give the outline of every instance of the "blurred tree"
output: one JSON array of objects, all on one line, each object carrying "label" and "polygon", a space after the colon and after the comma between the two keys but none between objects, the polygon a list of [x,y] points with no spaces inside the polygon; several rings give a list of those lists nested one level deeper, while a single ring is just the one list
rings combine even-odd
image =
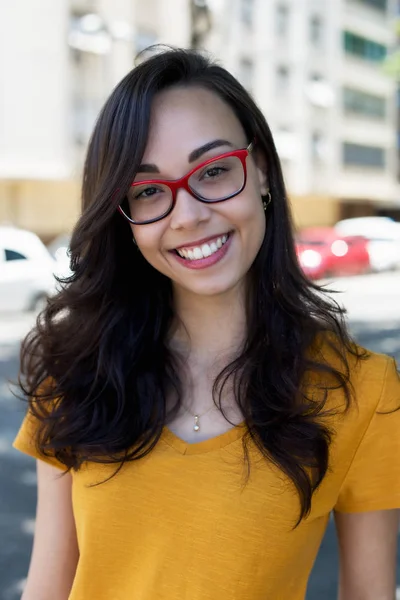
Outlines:
[{"label": "blurred tree", "polygon": [[400,16],[398,16],[395,22],[396,43],[392,51],[388,55],[384,63],[384,71],[393,78],[400,84]]}]

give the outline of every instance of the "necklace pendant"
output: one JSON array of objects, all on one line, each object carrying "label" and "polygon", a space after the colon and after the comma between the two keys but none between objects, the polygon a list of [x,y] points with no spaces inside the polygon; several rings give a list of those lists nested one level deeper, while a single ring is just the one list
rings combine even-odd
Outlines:
[{"label": "necklace pendant", "polygon": [[199,416],[198,415],[194,415],[194,424],[193,429],[196,433],[197,432],[200,430],[199,420]]}]

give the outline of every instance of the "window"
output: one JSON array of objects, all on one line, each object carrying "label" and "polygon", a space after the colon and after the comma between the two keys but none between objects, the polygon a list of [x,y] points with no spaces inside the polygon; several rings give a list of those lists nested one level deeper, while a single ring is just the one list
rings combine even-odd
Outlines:
[{"label": "window", "polygon": [[345,142],[342,147],[343,164],[350,166],[359,166],[366,167],[385,168],[385,151],[382,147],[367,146]]},{"label": "window", "polygon": [[322,21],[320,17],[316,15],[311,18],[309,27],[310,35],[310,41],[312,45],[316,47],[320,47],[322,42]]},{"label": "window", "polygon": [[387,10],[387,0],[359,0],[361,3],[372,7],[380,11],[386,12]]},{"label": "window", "polygon": [[244,23],[248,26],[252,26],[253,24],[254,2],[254,0],[241,0],[241,18],[243,22]]},{"label": "window", "polygon": [[26,260],[27,257],[24,255],[18,252],[13,250],[5,249],[5,255],[6,261],[22,260]]},{"label": "window", "polygon": [[288,32],[289,22],[289,11],[287,6],[283,4],[279,4],[276,8],[276,33],[278,37],[286,37]]},{"label": "window", "polygon": [[296,241],[300,243],[310,245],[308,246],[321,247],[326,246],[326,242],[322,240],[317,240],[309,239],[306,237],[296,236]]},{"label": "window", "polygon": [[313,162],[316,163],[320,162],[323,158],[324,154],[324,140],[322,134],[317,131],[313,131],[311,138],[311,157]]},{"label": "window", "polygon": [[387,52],[387,48],[383,45],[347,31],[343,32],[343,40],[345,52],[361,58],[367,61],[376,62],[381,62],[385,59]]},{"label": "window", "polygon": [[254,64],[252,60],[248,58],[241,58],[239,65],[239,79],[243,86],[249,91],[251,92],[254,78]]},{"label": "window", "polygon": [[279,126],[274,132],[274,137],[275,143],[281,162],[286,164],[286,169],[288,169],[292,160],[296,159],[298,148],[298,141],[295,133],[291,127],[285,126]]},{"label": "window", "polygon": [[386,99],[381,97],[370,94],[354,89],[345,87],[343,90],[343,108],[346,113],[352,113],[380,119],[384,119],[386,114]]},{"label": "window", "polygon": [[72,72],[71,83],[71,126],[73,139],[77,146],[82,148],[86,146],[90,137],[94,124],[104,100],[103,94],[104,64],[104,59],[100,56],[91,52],[87,52],[73,51],[73,61],[71,65]]},{"label": "window", "polygon": [[290,78],[289,68],[286,66],[281,65],[277,68],[276,75],[276,83],[277,91],[280,92],[286,92],[289,86],[289,76]]}]

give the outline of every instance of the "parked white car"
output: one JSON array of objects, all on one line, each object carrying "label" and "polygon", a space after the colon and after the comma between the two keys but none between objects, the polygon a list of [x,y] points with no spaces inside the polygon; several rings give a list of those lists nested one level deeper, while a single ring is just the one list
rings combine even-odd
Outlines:
[{"label": "parked white car", "polygon": [[370,258],[370,262],[372,270],[377,271],[382,271],[400,268],[400,223],[396,222],[388,217],[357,217],[339,221],[335,226],[336,231],[341,235],[362,236],[369,240],[367,247]]},{"label": "parked white car", "polygon": [[0,311],[38,311],[44,304],[47,297],[55,293],[57,284],[53,274],[58,272],[57,264],[50,254],[45,246],[37,235],[31,232],[12,227],[6,227],[0,226]]}]

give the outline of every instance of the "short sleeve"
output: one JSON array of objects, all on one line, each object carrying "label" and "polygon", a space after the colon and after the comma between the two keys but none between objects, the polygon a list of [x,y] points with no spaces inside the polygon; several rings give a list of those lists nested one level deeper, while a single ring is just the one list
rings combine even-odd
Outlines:
[{"label": "short sleeve", "polygon": [[64,471],[67,470],[66,466],[55,458],[49,456],[45,456],[40,453],[36,445],[36,439],[37,421],[30,411],[28,411],[24,419],[16,437],[12,445],[16,449],[35,458],[43,461]]},{"label": "short sleeve", "polygon": [[368,426],[362,437],[341,488],[335,510],[341,512],[359,512],[400,508],[400,380],[395,361],[388,358],[380,396],[371,414]]}]

